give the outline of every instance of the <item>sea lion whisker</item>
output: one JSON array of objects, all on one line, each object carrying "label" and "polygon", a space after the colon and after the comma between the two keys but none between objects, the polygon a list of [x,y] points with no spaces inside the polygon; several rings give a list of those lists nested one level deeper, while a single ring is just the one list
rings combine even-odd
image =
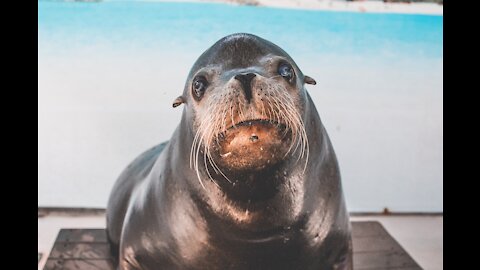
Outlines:
[{"label": "sea lion whisker", "polygon": [[204,164],[206,172],[210,180],[218,187],[221,187],[218,184],[211,175],[207,165],[207,158],[209,161],[211,157],[208,157],[207,152],[208,154],[207,146],[205,146],[204,149]]},{"label": "sea lion whisker", "polygon": [[197,154],[195,160],[196,160],[195,162],[196,166],[195,164],[195,170],[197,177],[198,180],[204,190],[206,190],[206,189],[202,181],[199,169],[198,162],[198,154],[199,150],[197,150]]},{"label": "sea lion whisker", "polygon": [[200,130],[197,130],[194,137],[191,147],[190,154],[190,167],[192,170],[195,166],[194,164],[195,150],[197,146],[197,142],[200,136]]},{"label": "sea lion whisker", "polygon": [[[294,137],[296,142],[295,151],[296,151],[298,147],[298,143],[301,143],[302,147],[300,147],[301,151],[299,158],[302,158],[305,154],[306,150],[308,155],[308,139],[305,132],[304,127],[303,121],[301,119],[300,115],[296,109],[295,110],[294,102],[291,97],[280,94],[285,92],[284,89],[273,88],[272,90],[274,90],[276,95],[272,96],[272,99],[275,100],[276,104],[280,104],[284,110],[283,111],[289,115],[285,118],[293,120],[294,127],[291,129],[295,132]],[[297,134],[296,130],[300,130],[299,135]],[[279,103],[279,98],[281,100]]]},{"label": "sea lion whisker", "polygon": [[[222,175],[228,182],[232,182],[221,170],[218,166],[213,159],[211,154],[210,147],[212,140],[214,140],[218,143],[218,136],[223,121],[221,120],[225,118],[227,111],[228,110],[224,109],[221,115],[217,113],[221,110],[217,108],[211,112],[216,116],[213,121],[209,121],[206,119],[200,123],[199,134],[202,134],[200,139],[196,141],[201,142],[204,146],[204,162],[205,170],[209,178],[217,185],[219,184],[213,178],[207,165],[207,159],[210,164],[216,173]],[[199,169],[198,164],[198,150],[197,152],[197,159],[196,164],[197,176],[200,177]],[[200,147],[200,145],[197,146]]]},{"label": "sea lion whisker", "polygon": [[210,150],[208,150],[209,159],[211,163],[212,167],[216,168],[217,170],[217,174],[221,174],[228,182],[232,183],[232,182],[222,171],[218,166],[214,160],[213,159],[211,155]]},{"label": "sea lion whisker", "polygon": [[[288,117],[282,112],[284,111],[288,113],[289,113],[289,109],[282,105],[283,107],[283,111],[279,108],[280,106],[276,96],[272,96],[271,99],[272,100],[274,101],[274,105],[277,107],[277,111],[281,112],[284,116],[283,117],[284,120],[283,120],[286,124],[287,129],[285,130],[291,130],[293,138],[289,148],[285,154],[284,157],[286,157],[290,152],[292,148],[295,143],[297,136],[297,130],[295,127],[295,125],[291,116],[288,116]],[[294,149],[293,153],[295,151]]]}]

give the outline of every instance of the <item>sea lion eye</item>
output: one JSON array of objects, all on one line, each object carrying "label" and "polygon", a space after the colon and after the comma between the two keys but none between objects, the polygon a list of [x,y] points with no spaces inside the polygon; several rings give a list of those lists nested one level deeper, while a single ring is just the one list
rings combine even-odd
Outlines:
[{"label": "sea lion eye", "polygon": [[197,101],[201,99],[208,85],[208,83],[205,77],[203,76],[198,76],[194,78],[192,85],[192,89],[193,95],[194,97]]},{"label": "sea lion eye", "polygon": [[292,66],[287,63],[281,63],[278,68],[278,74],[282,76],[284,78],[291,83],[293,81],[295,74],[293,69]]}]

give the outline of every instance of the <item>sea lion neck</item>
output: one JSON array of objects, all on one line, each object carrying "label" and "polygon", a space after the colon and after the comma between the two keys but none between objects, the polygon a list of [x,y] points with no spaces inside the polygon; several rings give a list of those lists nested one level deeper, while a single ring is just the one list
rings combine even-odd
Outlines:
[{"label": "sea lion neck", "polygon": [[215,175],[219,178],[218,184],[227,197],[239,203],[256,203],[269,201],[278,193],[282,186],[287,182],[288,172],[289,170],[287,166],[288,162],[284,161],[276,165],[262,170],[256,171],[232,172],[224,172],[230,181],[225,181],[221,175]]}]

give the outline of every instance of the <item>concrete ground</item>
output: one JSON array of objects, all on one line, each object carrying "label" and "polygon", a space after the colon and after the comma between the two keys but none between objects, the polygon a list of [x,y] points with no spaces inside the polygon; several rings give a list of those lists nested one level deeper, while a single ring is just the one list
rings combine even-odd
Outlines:
[{"label": "concrete ground", "polygon": [[[387,230],[425,270],[439,270],[443,269],[443,216],[398,216],[394,215],[388,216],[370,216],[352,216],[351,221],[379,221]],[[59,231],[62,228],[105,228],[105,214],[87,214],[74,216],[66,214],[50,214],[38,218],[38,252],[43,254],[38,266],[38,270],[42,269],[47,257]]]}]

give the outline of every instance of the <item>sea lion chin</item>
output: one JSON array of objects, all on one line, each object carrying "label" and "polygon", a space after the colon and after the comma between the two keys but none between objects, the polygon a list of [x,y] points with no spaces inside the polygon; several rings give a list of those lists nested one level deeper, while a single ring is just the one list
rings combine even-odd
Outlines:
[{"label": "sea lion chin", "polygon": [[257,119],[245,121],[229,128],[218,137],[221,139],[214,143],[213,157],[218,166],[232,172],[250,171],[263,170],[275,165],[282,160],[293,149],[291,144],[292,138],[291,131],[287,130],[285,125],[280,124],[266,120]]}]

